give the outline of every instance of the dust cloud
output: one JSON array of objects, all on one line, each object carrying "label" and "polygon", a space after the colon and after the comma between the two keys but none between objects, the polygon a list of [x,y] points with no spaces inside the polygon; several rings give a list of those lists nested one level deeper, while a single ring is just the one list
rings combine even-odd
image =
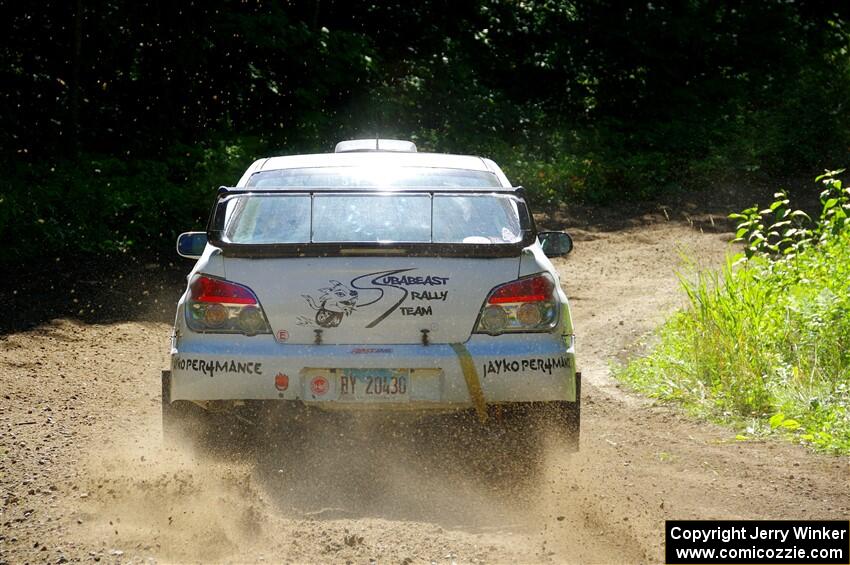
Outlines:
[{"label": "dust cloud", "polygon": [[[294,433],[289,429],[221,441],[220,436],[164,447],[154,421],[151,428],[89,457],[79,513],[79,534],[92,540],[120,538],[123,545],[167,561],[354,560],[493,562],[507,560],[547,559],[547,549],[539,527],[558,474],[552,466],[494,456],[499,450],[473,449],[467,440],[476,434],[452,426],[477,426],[475,422],[450,423],[394,422],[367,416],[350,418],[318,417]],[[560,455],[562,465],[569,465],[571,457],[552,446],[541,456],[549,462]],[[207,432],[212,436],[234,423],[221,415]]]}]

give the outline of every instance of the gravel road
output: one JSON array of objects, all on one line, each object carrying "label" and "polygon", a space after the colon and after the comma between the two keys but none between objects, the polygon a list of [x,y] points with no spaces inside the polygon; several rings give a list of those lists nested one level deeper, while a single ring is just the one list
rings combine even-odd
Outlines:
[{"label": "gravel road", "polygon": [[602,563],[662,562],[664,519],[703,518],[847,519],[850,514],[850,469],[847,458],[824,456],[779,440],[735,442],[735,431],[693,420],[674,408],[659,405],[624,390],[610,378],[609,365],[625,358],[680,300],[674,271],[681,266],[680,251],[688,252],[706,266],[720,265],[731,235],[708,218],[659,212],[621,222],[587,220],[574,230],[575,253],[558,263],[573,308],[585,385],[581,449],[575,456],[550,448],[544,476],[514,485],[469,474],[465,453],[439,455],[411,446],[339,444],[339,430],[316,430],[315,446],[296,454],[264,445],[240,457],[218,457],[190,450],[166,450],[161,447],[159,371],[167,366],[169,321],[188,264],[139,266],[132,274],[65,278],[44,291],[1,299],[15,323],[0,335],[0,562],[155,562]]}]

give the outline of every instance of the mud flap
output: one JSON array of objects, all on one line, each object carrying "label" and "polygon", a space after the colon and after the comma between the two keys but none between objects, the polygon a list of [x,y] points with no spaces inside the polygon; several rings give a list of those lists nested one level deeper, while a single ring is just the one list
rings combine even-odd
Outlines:
[{"label": "mud flap", "polygon": [[575,372],[575,401],[571,403],[570,402],[564,403],[564,412],[563,416],[566,429],[566,445],[569,451],[575,452],[579,451],[581,424],[581,392],[582,376],[581,372]]},{"label": "mud flap", "polygon": [[171,401],[171,370],[163,370],[161,376],[161,398],[163,407],[170,405]]},{"label": "mud flap", "polygon": [[172,375],[170,370],[163,370],[161,378],[161,415],[163,444],[167,446],[171,446],[175,445],[176,438],[181,436],[185,422],[185,407],[171,402],[171,379]]},{"label": "mud flap", "polygon": [[161,374],[161,414],[163,441],[167,445],[172,441],[172,437],[175,431],[175,421],[174,409],[171,404],[171,370],[163,370]]},{"label": "mud flap", "polygon": [[471,356],[467,348],[462,343],[454,343],[450,345],[458,357],[469,394],[476,411],[479,421],[483,424],[487,422],[488,418],[487,407],[486,402],[475,365]]}]

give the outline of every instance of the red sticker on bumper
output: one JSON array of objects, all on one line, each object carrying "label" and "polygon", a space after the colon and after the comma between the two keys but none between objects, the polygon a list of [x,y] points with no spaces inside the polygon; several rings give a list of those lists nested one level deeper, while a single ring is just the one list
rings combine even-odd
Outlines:
[{"label": "red sticker on bumper", "polygon": [[311,392],[316,396],[322,396],[328,392],[329,388],[329,383],[328,379],[323,376],[317,376],[312,379],[311,384]]},{"label": "red sticker on bumper", "polygon": [[289,385],[289,379],[288,375],[282,373],[278,373],[275,378],[275,385],[278,390],[283,391],[287,390]]}]

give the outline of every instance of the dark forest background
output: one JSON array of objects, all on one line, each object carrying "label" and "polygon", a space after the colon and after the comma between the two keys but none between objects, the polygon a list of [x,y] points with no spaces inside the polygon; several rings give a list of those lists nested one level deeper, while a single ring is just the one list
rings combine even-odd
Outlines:
[{"label": "dark forest background", "polygon": [[233,183],[254,158],[276,154],[331,151],[337,140],[376,135],[413,139],[422,150],[483,154],[498,161],[515,184],[525,185],[538,206],[562,202],[617,203],[730,178],[805,176],[846,163],[850,154],[850,24],[844,2],[772,0],[758,1],[654,0],[646,3],[581,0],[498,0],[359,3],[339,0],[292,2],[188,0],[0,2],[0,158],[4,177],[0,189],[0,264],[85,254],[171,250],[177,232],[202,227],[216,186]]}]

